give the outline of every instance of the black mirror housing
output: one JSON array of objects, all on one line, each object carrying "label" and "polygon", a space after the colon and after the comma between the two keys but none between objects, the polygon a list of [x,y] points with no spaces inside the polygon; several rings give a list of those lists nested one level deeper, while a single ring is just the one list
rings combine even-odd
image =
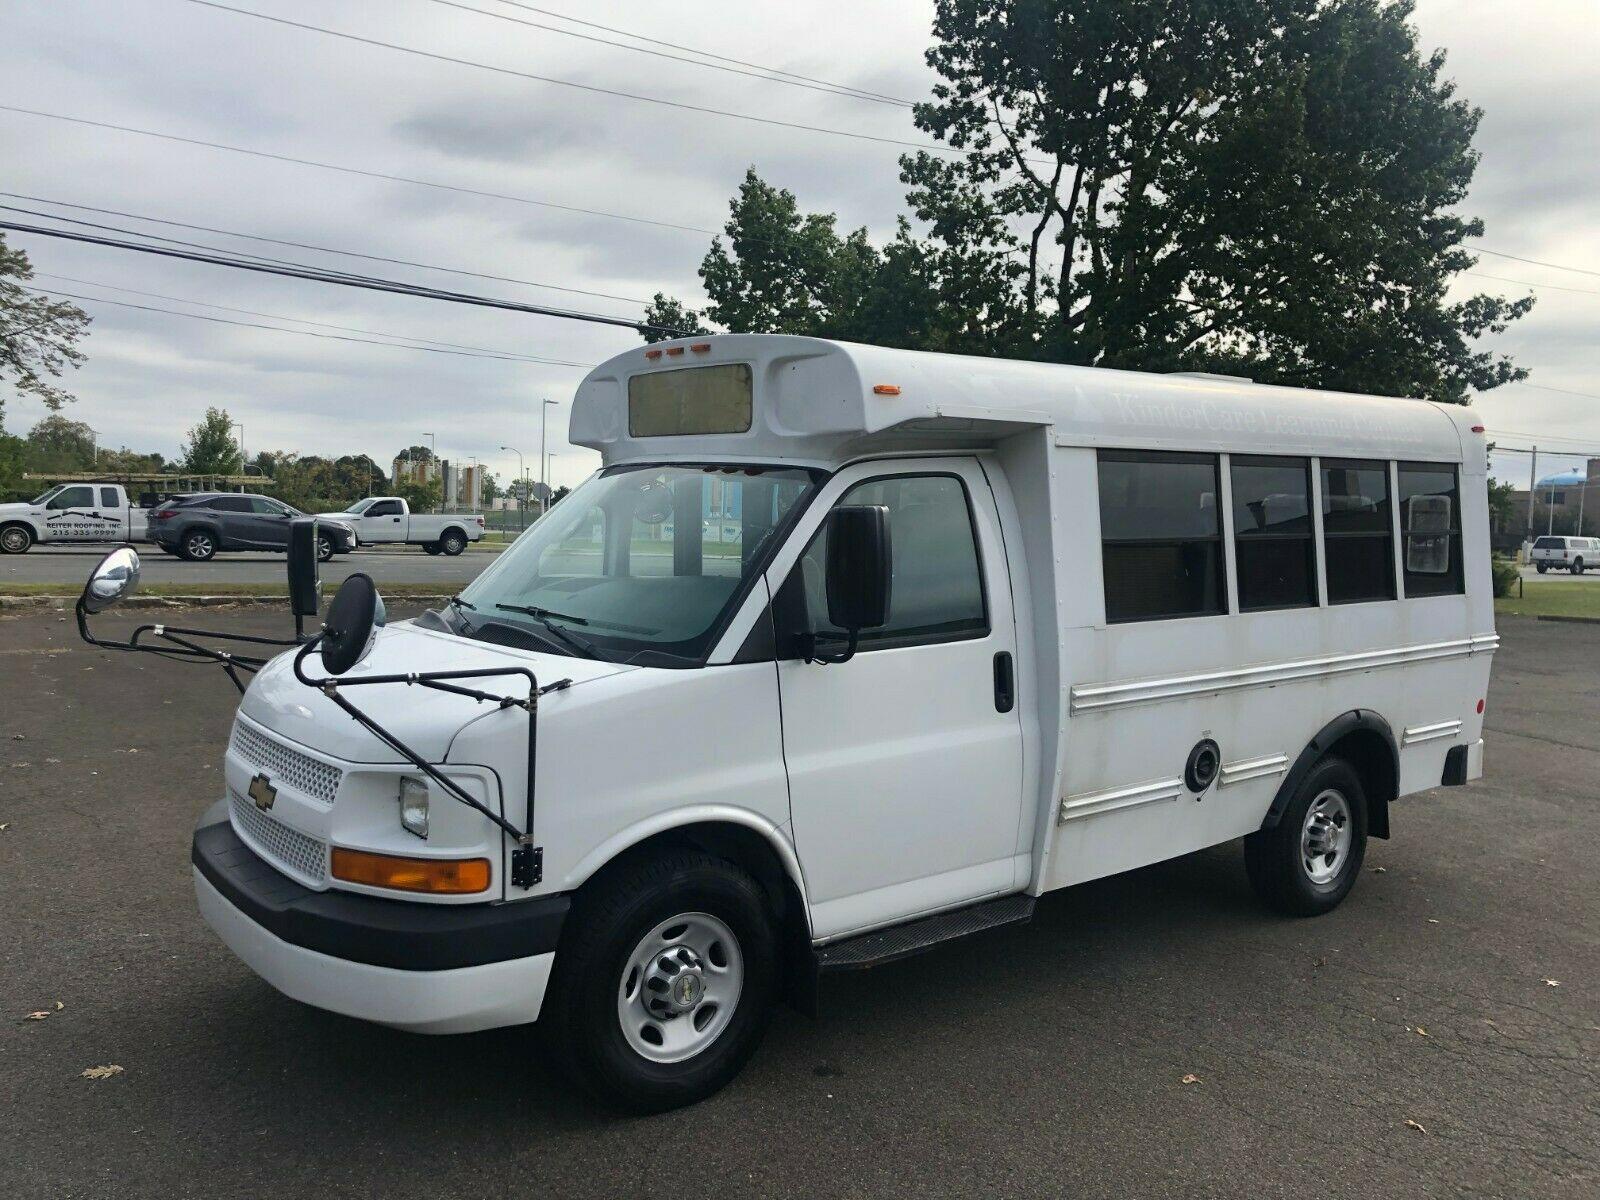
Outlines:
[{"label": "black mirror housing", "polygon": [[892,578],[892,560],[888,508],[876,505],[851,505],[834,508],[829,515],[826,560],[826,591],[829,623],[852,634],[884,625],[888,620]]},{"label": "black mirror housing", "polygon": [[320,606],[320,578],[317,551],[317,521],[315,517],[297,517],[292,519],[289,532],[287,566],[288,585],[292,612],[298,622],[304,618],[317,616]]}]

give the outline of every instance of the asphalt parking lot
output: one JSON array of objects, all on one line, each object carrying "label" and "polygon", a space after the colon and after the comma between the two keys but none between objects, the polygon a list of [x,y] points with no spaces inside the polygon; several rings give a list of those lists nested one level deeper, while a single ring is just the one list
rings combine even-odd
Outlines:
[{"label": "asphalt parking lot", "polygon": [[[1600,626],[1505,619],[1488,705],[1487,779],[1469,788],[1436,790],[1396,805],[1394,841],[1373,843],[1359,888],[1338,912],[1313,922],[1270,917],[1255,904],[1234,845],[1044,898],[1032,923],[829,984],[820,1020],[780,1012],[764,1048],[731,1088],[693,1110],[625,1120],[593,1107],[553,1074],[525,1029],[430,1040],[300,1007],[256,979],[205,928],[194,911],[187,856],[190,825],[214,796],[235,695],[220,671],[88,649],[60,613],[0,615],[0,1110],[7,1114],[0,1191],[5,1197],[406,1195],[693,1196],[1595,1197],[1600,1183]],[[203,620],[266,633],[288,619],[257,609],[208,611]],[[99,1080],[81,1072],[113,1064],[123,1071]]]},{"label": "asphalt parking lot", "polygon": [[[338,556],[321,566],[321,578],[332,587],[359,570],[372,576],[378,583],[437,584],[448,591],[465,585],[496,559],[493,551],[471,550],[453,558],[444,555],[430,556],[418,548],[366,549]],[[206,563],[182,561],[149,544],[138,544],[143,582],[150,584],[193,584],[198,595],[214,584],[283,584],[286,576],[285,555],[260,552],[227,552]],[[35,546],[25,554],[0,557],[0,594],[7,584],[59,583],[80,586],[99,559],[113,546]]]}]

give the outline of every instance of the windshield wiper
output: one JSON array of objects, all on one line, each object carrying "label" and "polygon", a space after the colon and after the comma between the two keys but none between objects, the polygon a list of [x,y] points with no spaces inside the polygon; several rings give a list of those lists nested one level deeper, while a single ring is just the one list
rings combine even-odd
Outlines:
[{"label": "windshield wiper", "polygon": [[588,624],[585,619],[564,614],[535,606],[495,603],[494,608],[520,613],[531,617],[563,643],[583,656],[598,660],[602,658],[594,644],[576,634],[553,623],[552,618],[582,625]]},{"label": "windshield wiper", "polygon": [[476,606],[466,601],[459,596],[453,596],[448,599],[448,603],[453,606],[470,611],[477,611]]}]

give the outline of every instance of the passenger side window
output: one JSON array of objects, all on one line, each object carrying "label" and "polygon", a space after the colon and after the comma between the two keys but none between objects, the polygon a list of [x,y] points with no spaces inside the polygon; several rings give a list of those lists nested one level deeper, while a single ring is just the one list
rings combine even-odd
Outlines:
[{"label": "passenger side window", "polygon": [[399,502],[395,500],[377,501],[366,510],[363,516],[368,517],[395,516],[400,515],[401,511]]},{"label": "passenger side window", "polygon": [[48,502],[47,508],[55,510],[92,507],[94,503],[93,488],[86,486],[75,486],[64,489]]},{"label": "passenger side window", "polygon": [[264,497],[254,496],[249,498],[250,510],[257,515],[278,516],[283,515],[284,510],[274,502]]},{"label": "passenger side window", "polygon": [[1099,495],[1106,618],[1111,623],[1219,614],[1226,611],[1218,496],[1218,458],[1213,455],[1184,453],[1100,451],[1098,463]]},{"label": "passenger side window", "polygon": [[1457,473],[1454,465],[1401,463],[1399,467],[1399,492],[1404,540],[1404,572],[1405,592],[1408,597],[1456,594],[1464,592],[1461,527]]},{"label": "passenger side window", "polygon": [[1233,521],[1239,606],[1244,611],[1313,606],[1317,603],[1314,537],[1310,509],[1310,463],[1308,459],[1234,456],[1230,461]]},{"label": "passenger side window", "polygon": [[[989,628],[978,549],[968,497],[962,481],[953,475],[904,475],[866,481],[847,491],[839,505],[880,505],[888,509],[892,579],[888,620],[882,628],[861,631],[858,646],[863,651],[879,646],[942,642],[985,637]],[[843,640],[847,634],[829,624],[826,594],[827,527],[823,525],[791,572],[779,594],[780,626],[790,638],[806,632],[831,640]]]},{"label": "passenger side window", "polygon": [[1394,599],[1396,595],[1392,543],[1392,517],[1387,464],[1379,461],[1322,459],[1321,467],[1322,503],[1328,599],[1332,604]]},{"label": "passenger side window", "polygon": [[100,490],[100,505],[103,507],[115,508],[119,506],[118,494],[116,489],[111,487],[102,487]]},{"label": "passenger side window", "polygon": [[250,498],[243,496],[216,497],[208,506],[217,511],[235,513],[248,513],[252,511]]}]

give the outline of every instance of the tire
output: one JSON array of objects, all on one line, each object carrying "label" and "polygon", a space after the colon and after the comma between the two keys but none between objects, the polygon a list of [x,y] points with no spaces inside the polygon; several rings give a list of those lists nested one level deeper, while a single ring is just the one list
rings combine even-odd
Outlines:
[{"label": "tire", "polygon": [[1585,570],[1584,561],[1580,558],[1573,561],[1570,570],[1573,575],[1581,576]]},{"label": "tire", "polygon": [[30,528],[22,524],[10,524],[0,530],[0,553],[11,554],[25,553],[33,544],[34,536]]},{"label": "tire", "polygon": [[[1245,838],[1245,862],[1251,883],[1262,900],[1274,910],[1293,916],[1316,916],[1330,911],[1341,903],[1359,878],[1367,841],[1367,805],[1361,778],[1346,760],[1330,756],[1318,762],[1302,782],[1275,827],[1250,834]],[[1321,847],[1328,847],[1324,853],[1311,853]]]},{"label": "tire", "polygon": [[425,553],[431,556],[438,556],[441,552],[441,548],[438,543],[425,543],[421,546]]},{"label": "tire", "polygon": [[1542,575],[1546,573],[1548,565],[1543,562],[1536,564],[1535,568],[1538,574]]},{"label": "tire", "polygon": [[445,555],[453,557],[462,553],[467,543],[465,536],[460,531],[452,529],[442,535],[438,544]]},{"label": "tire", "polygon": [[317,545],[317,561],[322,562],[328,562],[334,557],[335,547],[332,538],[325,534],[319,534]]},{"label": "tire", "polygon": [[218,548],[216,535],[207,529],[197,528],[185,531],[180,538],[178,553],[180,557],[188,561],[206,562],[215,557]]},{"label": "tire", "polygon": [[[659,1112],[698,1102],[717,1092],[735,1076],[758,1047],[770,1018],[779,965],[775,928],[759,883],[734,864],[695,850],[674,850],[639,858],[619,867],[590,891],[580,893],[567,920],[539,1024],[553,1056],[578,1083],[608,1105],[638,1113]],[[684,984],[688,998],[679,997],[677,980],[692,978],[697,982]],[[671,1015],[654,1017],[647,1000]]]}]

